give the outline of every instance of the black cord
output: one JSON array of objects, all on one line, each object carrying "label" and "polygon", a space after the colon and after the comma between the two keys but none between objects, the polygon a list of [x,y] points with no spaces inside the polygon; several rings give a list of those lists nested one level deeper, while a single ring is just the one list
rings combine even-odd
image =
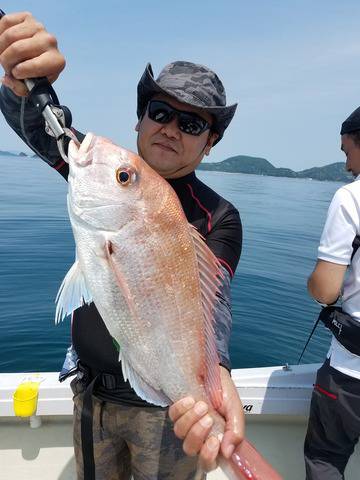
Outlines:
[{"label": "black cord", "polygon": [[[310,334],[304,347],[300,356],[298,360],[297,365],[299,365],[305,351],[313,335],[318,324],[320,320],[320,316],[319,316],[316,321]],[[323,306],[322,308],[324,308]]]}]

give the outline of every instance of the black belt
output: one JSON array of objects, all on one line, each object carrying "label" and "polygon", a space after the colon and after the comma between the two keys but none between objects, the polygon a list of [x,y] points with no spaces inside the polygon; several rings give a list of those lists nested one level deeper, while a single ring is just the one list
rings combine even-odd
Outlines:
[{"label": "black belt", "polygon": [[354,354],[360,356],[360,322],[356,320],[348,314],[344,312],[341,307],[331,306],[324,307],[320,313],[319,318],[324,324],[333,334],[338,341],[349,351]]}]

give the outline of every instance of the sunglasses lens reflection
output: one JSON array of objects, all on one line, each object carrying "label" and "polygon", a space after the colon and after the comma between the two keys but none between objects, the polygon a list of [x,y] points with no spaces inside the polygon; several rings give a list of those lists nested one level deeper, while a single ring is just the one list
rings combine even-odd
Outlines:
[{"label": "sunglasses lens reflection", "polygon": [[165,102],[154,100],[149,102],[148,114],[149,118],[154,121],[161,124],[170,123],[176,114],[178,121],[178,126],[181,131],[188,134],[196,136],[200,135],[203,132],[209,127],[208,123],[202,118],[196,114],[191,112],[180,111],[172,107]]},{"label": "sunglasses lens reflection", "polygon": [[165,103],[161,102],[153,101],[149,103],[149,117],[154,121],[158,123],[163,123],[161,124],[169,123],[172,119],[175,113],[173,109]]}]

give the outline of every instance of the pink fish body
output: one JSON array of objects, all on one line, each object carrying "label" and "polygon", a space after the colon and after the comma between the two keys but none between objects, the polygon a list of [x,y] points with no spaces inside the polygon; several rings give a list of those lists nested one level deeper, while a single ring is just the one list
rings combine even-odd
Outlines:
[{"label": "pink fish body", "polygon": [[[103,138],[88,134],[78,149],[73,141],[69,147],[69,181],[68,208],[76,245],[76,260],[61,285],[57,300],[56,321],[60,320],[84,303],[94,302],[110,334],[120,346],[119,356],[124,376],[140,397],[156,405],[166,406],[188,395],[209,402],[214,420],[213,434],[222,435],[225,423],[216,412],[222,401],[219,361],[215,343],[213,312],[221,273],[219,263],[194,227],[188,223],[179,201],[171,186],[138,156]],[[220,462],[228,477],[262,480],[277,480],[280,476],[253,476],[263,460],[259,454],[245,465],[247,452],[253,454],[252,447],[244,440],[241,452],[234,454],[231,462]]]}]

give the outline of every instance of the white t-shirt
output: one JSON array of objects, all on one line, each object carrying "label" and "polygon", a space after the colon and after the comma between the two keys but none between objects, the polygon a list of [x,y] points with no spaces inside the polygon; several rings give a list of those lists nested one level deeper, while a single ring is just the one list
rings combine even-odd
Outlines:
[{"label": "white t-shirt", "polygon": [[[342,265],[349,265],[345,278],[342,295],[342,309],[360,322],[360,247],[351,262],[352,244],[355,236],[360,234],[360,174],[353,183],[344,186],[337,190],[329,207],[327,218],[321,238],[318,253],[319,259]],[[360,356],[355,355],[343,347],[333,336],[328,355],[331,366],[344,374],[360,379]]]}]

